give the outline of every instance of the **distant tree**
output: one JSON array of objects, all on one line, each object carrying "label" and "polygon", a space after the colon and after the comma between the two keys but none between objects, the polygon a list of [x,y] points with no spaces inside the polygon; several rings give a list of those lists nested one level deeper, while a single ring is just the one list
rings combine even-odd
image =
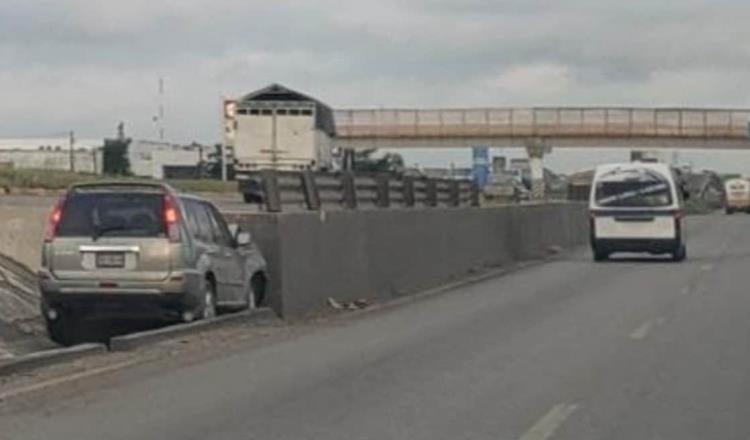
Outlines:
[{"label": "distant tree", "polygon": [[102,159],[103,163],[103,174],[125,176],[131,175],[130,164],[128,157],[128,148],[131,141],[130,139],[119,138],[117,139],[105,139],[103,150],[103,155]]},{"label": "distant tree", "polygon": [[354,152],[353,163],[354,171],[367,172],[401,172],[404,168],[404,161],[401,155],[396,153],[386,153],[376,157],[377,149],[367,149]]}]

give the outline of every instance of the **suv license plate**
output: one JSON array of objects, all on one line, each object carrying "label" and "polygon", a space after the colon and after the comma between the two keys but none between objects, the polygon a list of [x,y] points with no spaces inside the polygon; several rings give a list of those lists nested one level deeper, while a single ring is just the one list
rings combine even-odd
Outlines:
[{"label": "suv license plate", "polygon": [[111,253],[105,252],[101,252],[96,254],[96,266],[100,268],[123,268],[125,265],[125,254],[120,252],[115,252]]}]

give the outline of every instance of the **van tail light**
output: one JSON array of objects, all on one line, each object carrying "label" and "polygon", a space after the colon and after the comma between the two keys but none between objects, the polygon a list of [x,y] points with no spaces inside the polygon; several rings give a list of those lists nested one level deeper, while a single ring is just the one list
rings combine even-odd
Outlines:
[{"label": "van tail light", "polygon": [[56,238],[59,225],[62,218],[65,202],[65,197],[63,196],[56,202],[50,213],[48,221],[47,229],[45,237],[45,242],[52,242]]},{"label": "van tail light", "polygon": [[179,242],[181,238],[180,235],[180,217],[177,204],[174,198],[171,194],[164,195],[164,201],[163,205],[164,209],[163,213],[166,231],[168,237],[171,242]]},{"label": "van tail light", "polygon": [[684,218],[685,216],[685,212],[682,210],[678,210],[674,212],[673,215],[676,220],[680,220]]}]

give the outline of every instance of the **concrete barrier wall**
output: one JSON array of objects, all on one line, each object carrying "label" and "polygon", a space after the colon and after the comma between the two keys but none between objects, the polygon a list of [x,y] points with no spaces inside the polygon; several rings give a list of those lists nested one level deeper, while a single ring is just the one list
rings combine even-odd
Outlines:
[{"label": "concrete barrier wall", "polygon": [[387,300],[428,288],[489,268],[499,267],[513,262],[544,257],[555,247],[569,248],[586,242],[588,235],[587,209],[582,203],[488,208],[401,210],[385,210],[287,213],[274,215],[254,214],[228,214],[229,221],[239,223],[253,234],[269,260],[271,275],[270,297],[275,310],[286,317],[297,317],[315,313],[325,308],[327,298],[332,297],[340,301],[350,301],[362,298]]},{"label": "concrete barrier wall", "polygon": [[[238,223],[251,232],[267,259],[269,266],[269,304],[284,317],[304,316],[325,309],[328,296],[346,302],[362,298],[386,300],[442,284],[478,271],[545,256],[553,245],[566,248],[587,242],[588,233],[587,209],[584,204],[552,204],[484,208],[367,210],[271,214],[225,213],[229,221]],[[0,202],[0,251],[36,270],[39,266],[41,246],[53,197],[38,203],[7,197]]]},{"label": "concrete barrier wall", "polygon": [[10,205],[6,204],[0,204],[0,252],[26,265],[35,272],[40,266],[41,258],[41,249],[47,225],[47,221],[51,207]]}]

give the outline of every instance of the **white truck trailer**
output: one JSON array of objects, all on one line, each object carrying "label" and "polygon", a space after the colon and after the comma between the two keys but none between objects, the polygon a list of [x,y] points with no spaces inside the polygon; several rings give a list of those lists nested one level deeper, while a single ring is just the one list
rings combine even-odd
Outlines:
[{"label": "white truck trailer", "polygon": [[268,169],[286,171],[310,169],[316,171],[330,170],[333,165],[332,153],[335,130],[332,111],[328,106],[313,98],[279,85],[272,85],[236,100],[225,100],[224,109],[225,145],[233,147],[235,158],[235,171],[238,179],[248,178],[252,173]]}]

